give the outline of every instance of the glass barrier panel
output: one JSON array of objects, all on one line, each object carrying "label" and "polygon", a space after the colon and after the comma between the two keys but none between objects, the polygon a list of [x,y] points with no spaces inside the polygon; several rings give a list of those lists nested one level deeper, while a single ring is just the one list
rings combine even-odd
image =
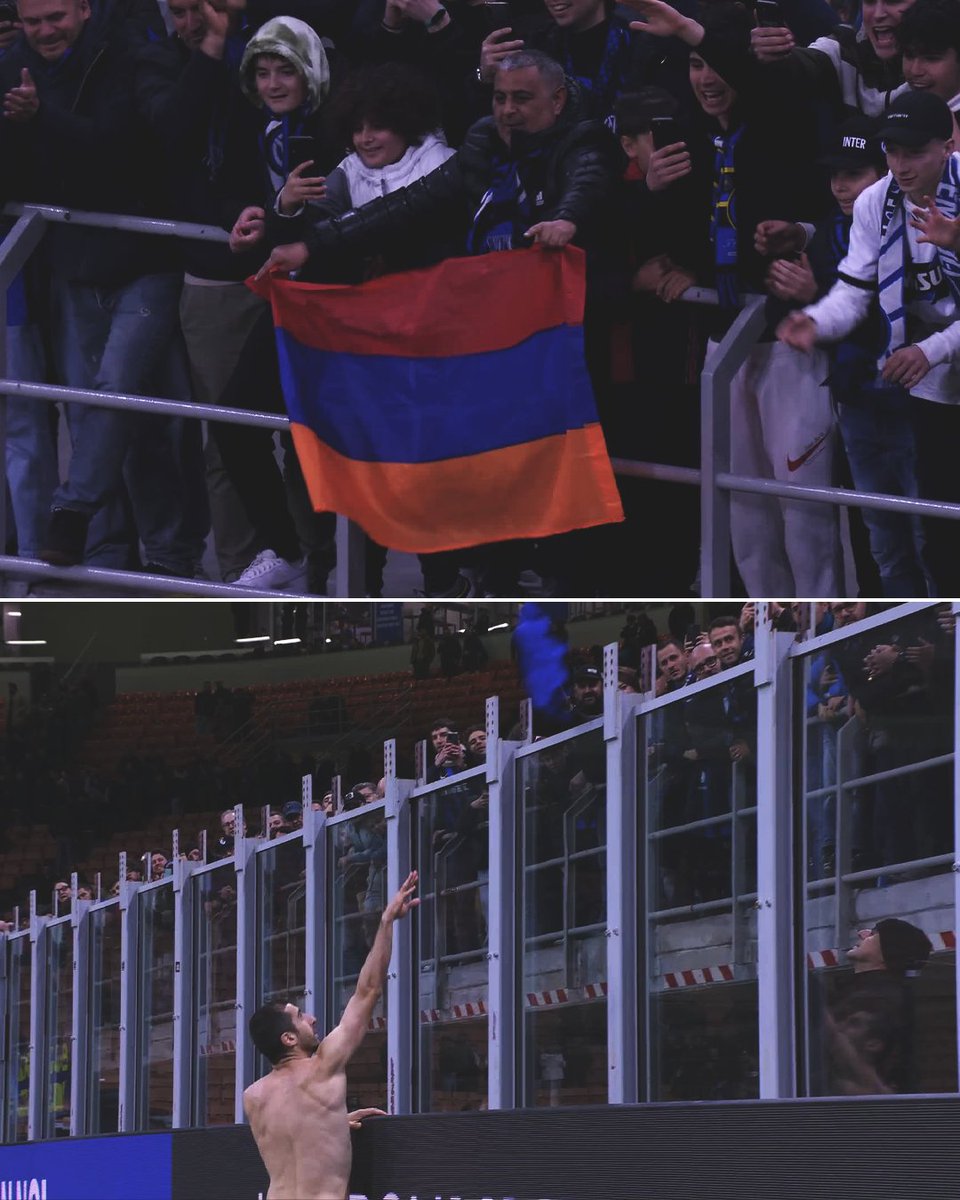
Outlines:
[{"label": "glass barrier panel", "polygon": [[121,914],[118,901],[107,907],[96,909],[89,914],[89,941],[88,1022],[86,1034],[89,1043],[88,1076],[86,1083],[87,1111],[87,1134],[117,1132],[119,1120],[119,1095]]},{"label": "glass barrier panel", "polygon": [[756,697],[752,673],[676,699],[641,719],[638,794],[643,810],[645,865],[640,920],[646,922],[648,1031],[645,1041],[648,1099],[653,1100],[713,1100],[757,1097],[759,1084],[756,960]]},{"label": "glass barrier panel", "polygon": [[44,1016],[45,1043],[42,1061],[43,1081],[42,1104],[42,1138],[69,1137],[70,1129],[71,1048],[73,979],[73,932],[68,919],[47,926],[40,934],[39,951],[46,957],[47,985],[43,1001],[45,1009]]},{"label": "glass barrier panel", "polygon": [[30,1026],[30,987],[32,962],[29,936],[23,935],[8,940],[8,1010],[6,1056],[6,1084],[4,1092],[5,1113],[3,1127],[3,1140],[9,1142],[26,1141],[28,1129],[28,1118]]},{"label": "glass barrier panel", "polygon": [[237,950],[237,904],[236,873],[232,862],[190,877],[189,884],[193,891],[194,947],[193,1016],[194,1038],[192,1124],[203,1126],[233,1124],[235,1115],[235,1078],[237,1030],[236,988]]},{"label": "glass barrier panel", "polygon": [[852,628],[847,639],[797,659],[795,666],[805,701],[794,727],[795,752],[803,771],[798,818],[803,835],[798,870],[805,886],[804,953],[805,998],[801,1042],[805,1049],[804,1088],[811,1095],[956,1092],[957,1088],[953,787],[955,625],[946,605],[933,606],[867,631]]},{"label": "glass barrier panel", "polygon": [[519,908],[523,942],[521,1103],[529,1107],[607,1102],[606,908],[606,749],[599,728],[521,758],[518,763],[518,805],[521,834]]},{"label": "glass barrier panel", "polygon": [[485,778],[474,776],[413,800],[420,904],[414,912],[415,944],[418,948],[418,1057],[416,1110],[423,1112],[454,1111],[486,1108],[488,966],[486,954],[489,905],[489,795]]},{"label": "glass barrier panel", "polygon": [[[328,911],[329,997],[330,1024],[336,1024],[354,991],[360,970],[375,936],[386,899],[386,820],[383,805],[371,811],[358,810],[357,815],[328,828]],[[386,1027],[386,1003],[384,997],[377,1005],[366,1037],[349,1064],[347,1071],[347,1110],[361,1107],[386,1107],[387,1058]]]},{"label": "glass barrier panel", "polygon": [[171,1129],[173,1100],[173,1002],[174,968],[174,897],[172,881],[136,894],[134,902],[138,906],[140,940],[137,966],[138,1018],[136,1052],[137,1074],[137,1097],[136,1128],[143,1130]]},{"label": "glass barrier panel", "polygon": [[[280,843],[256,854],[257,876],[257,906],[259,925],[256,941],[256,968],[257,1006],[276,1001],[290,1002],[301,1008],[306,984],[305,904],[306,896],[305,869],[306,861],[302,840]],[[270,1071],[270,1062],[258,1054],[258,1077]]]}]

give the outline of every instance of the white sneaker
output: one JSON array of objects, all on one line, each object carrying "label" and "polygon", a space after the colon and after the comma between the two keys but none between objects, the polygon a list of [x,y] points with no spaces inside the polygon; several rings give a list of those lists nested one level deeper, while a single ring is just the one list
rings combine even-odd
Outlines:
[{"label": "white sneaker", "polygon": [[302,559],[295,562],[290,562],[281,558],[271,549],[264,549],[258,553],[249,566],[244,570],[236,581],[236,585],[280,590],[299,580],[304,580],[306,572],[306,560]]}]

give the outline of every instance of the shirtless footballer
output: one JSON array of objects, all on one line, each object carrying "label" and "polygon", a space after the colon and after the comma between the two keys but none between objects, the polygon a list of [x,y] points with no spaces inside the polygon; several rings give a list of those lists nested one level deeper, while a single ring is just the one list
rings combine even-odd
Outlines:
[{"label": "shirtless footballer", "polygon": [[271,1181],[266,1200],[346,1200],[351,1164],[350,1127],[381,1110],[369,1109],[346,1113],[346,1066],[362,1041],[385,984],[391,951],[393,923],[420,902],[414,896],[418,873],[412,872],[383,912],[376,937],[360,973],[355,992],[347,1004],[340,1022],[321,1042],[315,1032],[316,1019],[291,1004],[274,1003],[260,1008],[250,1020],[250,1035],[256,1047],[274,1064],[272,1071],[244,1091],[244,1109]]}]

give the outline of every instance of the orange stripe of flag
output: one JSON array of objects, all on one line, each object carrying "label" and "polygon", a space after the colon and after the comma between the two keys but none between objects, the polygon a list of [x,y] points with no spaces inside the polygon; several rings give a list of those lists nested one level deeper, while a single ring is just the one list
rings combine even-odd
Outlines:
[{"label": "orange stripe of flag", "polygon": [[600,426],[596,424],[524,444],[438,462],[411,464],[360,462],[343,457],[324,443],[308,427],[294,423],[290,428],[315,511],[334,511],[352,519],[377,541],[396,550],[423,553],[462,548],[493,541],[540,537],[625,519]]}]

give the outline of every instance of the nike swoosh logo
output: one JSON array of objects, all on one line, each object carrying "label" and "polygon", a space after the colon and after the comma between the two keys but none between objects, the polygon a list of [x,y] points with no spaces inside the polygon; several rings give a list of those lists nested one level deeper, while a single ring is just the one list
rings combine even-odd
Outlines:
[{"label": "nike swoosh logo", "polygon": [[790,473],[794,472],[811,459],[824,443],[829,435],[830,431],[826,431],[807,448],[799,458],[795,459],[787,458],[787,466]]}]

